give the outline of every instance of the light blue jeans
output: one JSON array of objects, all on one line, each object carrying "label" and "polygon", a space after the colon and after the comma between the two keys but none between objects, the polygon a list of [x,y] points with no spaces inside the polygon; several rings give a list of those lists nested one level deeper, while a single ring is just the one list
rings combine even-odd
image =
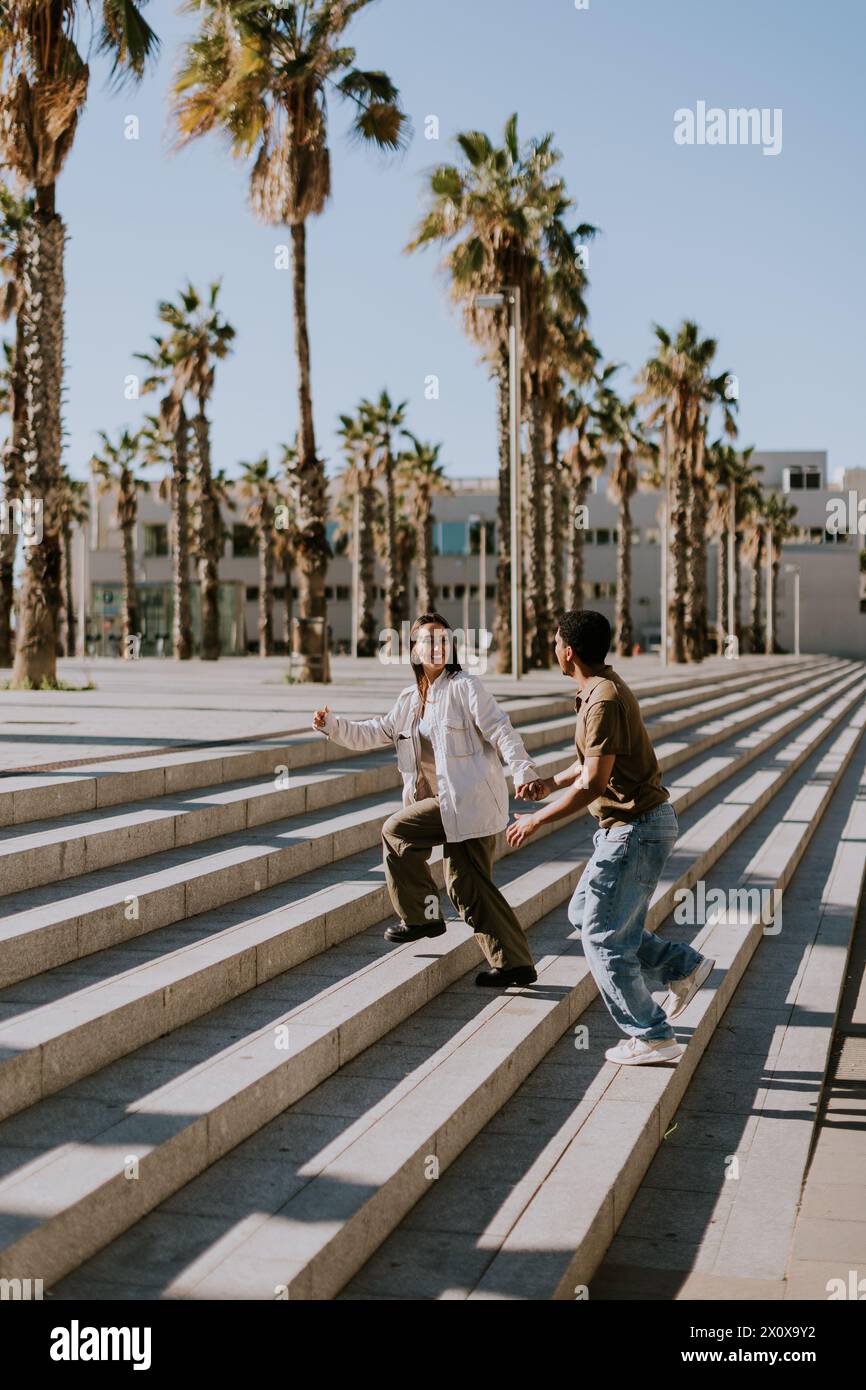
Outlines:
[{"label": "light blue jeans", "polygon": [[651,994],[692,973],[703,957],[689,945],[666,941],[644,928],[648,906],[679,833],[677,814],[668,800],[627,825],[597,830],[593,838],[594,852],[586,866],[568,907],[568,920],[581,931],[584,952],[597,987],[613,1019],[625,1034],[652,1040],[675,1038],[674,1030]]}]

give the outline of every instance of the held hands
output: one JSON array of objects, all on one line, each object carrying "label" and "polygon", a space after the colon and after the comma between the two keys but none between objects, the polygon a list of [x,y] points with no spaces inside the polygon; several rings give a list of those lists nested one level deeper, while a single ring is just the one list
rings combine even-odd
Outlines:
[{"label": "held hands", "polygon": [[541,778],[530,782],[521,784],[515,788],[515,795],[520,798],[535,801],[543,800],[552,790],[552,781]]},{"label": "held hands", "polygon": [[316,730],[324,731],[327,717],[330,712],[330,707],[326,705],[322,708],[316,711],[313,718],[312,725]]}]

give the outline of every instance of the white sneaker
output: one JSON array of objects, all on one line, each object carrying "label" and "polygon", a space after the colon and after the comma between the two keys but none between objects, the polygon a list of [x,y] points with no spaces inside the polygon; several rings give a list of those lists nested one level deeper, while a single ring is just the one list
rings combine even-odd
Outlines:
[{"label": "white sneaker", "polygon": [[671,982],[668,993],[663,1002],[662,1007],[669,1021],[678,1017],[685,1009],[711,973],[715,965],[715,959],[704,958],[692,973],[680,980]]},{"label": "white sneaker", "polygon": [[624,1065],[636,1065],[650,1063],[673,1061],[678,1059],[685,1049],[673,1039],[647,1040],[636,1037],[630,1037],[621,1041],[614,1047],[607,1050],[605,1056],[607,1060]]}]

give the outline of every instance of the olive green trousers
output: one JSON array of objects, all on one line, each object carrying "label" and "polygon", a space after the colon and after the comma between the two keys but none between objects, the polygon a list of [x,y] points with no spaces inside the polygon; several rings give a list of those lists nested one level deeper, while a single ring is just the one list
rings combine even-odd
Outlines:
[{"label": "olive green trousers", "polygon": [[496,834],[453,843],[446,841],[438,799],[430,796],[390,816],[383,826],[384,863],[388,889],[395,910],[405,925],[418,926],[442,919],[438,890],[430,872],[428,861],[433,847],[442,844],[446,892],[463,920],[472,928],[489,963],[494,969],[533,965],[525,933],[509,903],[493,881],[492,871]]}]

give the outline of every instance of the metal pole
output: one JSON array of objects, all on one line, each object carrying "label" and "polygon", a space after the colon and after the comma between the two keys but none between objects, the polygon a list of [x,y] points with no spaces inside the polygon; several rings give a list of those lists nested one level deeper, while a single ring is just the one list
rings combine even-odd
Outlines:
[{"label": "metal pole", "polygon": [[773,548],[773,531],[772,527],[768,529],[767,540],[766,571],[766,595],[767,617],[766,640],[765,649],[767,654],[772,655],[774,648],[774,620],[772,596]]},{"label": "metal pole", "polygon": [[661,552],[660,578],[661,588],[661,614],[660,653],[662,666],[667,667],[668,661],[668,532],[669,510],[669,426],[665,420],[664,433],[664,470],[665,492],[663,515],[660,530]]},{"label": "metal pole", "polygon": [[77,655],[83,659],[86,655],[86,625],[87,563],[88,556],[87,535],[87,524],[85,520],[80,527],[81,545],[81,567],[79,579],[79,605],[77,643]]},{"label": "metal pole", "polygon": [[736,586],[738,578],[735,571],[735,541],[736,519],[736,488],[733,481],[730,486],[730,503],[728,525],[727,547],[728,585],[728,636],[735,635],[735,620]]},{"label": "metal pole", "polygon": [[512,675],[516,681],[522,674],[523,652],[521,527],[520,520],[521,493],[520,483],[521,391],[520,387],[521,311],[519,287],[504,291],[510,296],[509,334],[510,444],[511,538],[511,619]]},{"label": "metal pole", "polygon": [[795,572],[795,656],[800,657],[800,572],[798,568]]},{"label": "metal pole", "polygon": [[360,637],[359,626],[360,580],[360,487],[356,479],[354,499],[353,534],[352,581],[352,615],[351,648],[353,656],[357,658],[359,654],[358,650]]},{"label": "metal pole", "polygon": [[479,571],[479,651],[483,633],[486,629],[486,523],[482,516],[480,524],[480,548]]}]

